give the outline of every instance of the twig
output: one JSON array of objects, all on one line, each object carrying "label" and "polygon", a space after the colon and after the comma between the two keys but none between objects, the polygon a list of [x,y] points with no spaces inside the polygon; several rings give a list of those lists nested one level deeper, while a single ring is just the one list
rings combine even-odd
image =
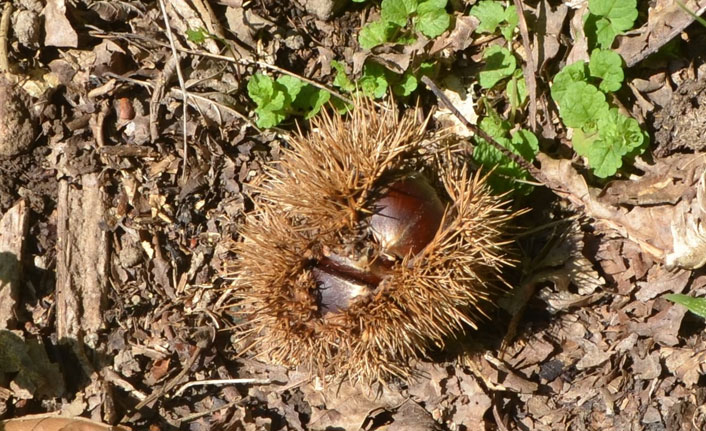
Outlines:
[{"label": "twig", "polygon": [[0,21],[0,73],[4,74],[9,72],[8,45],[8,37],[11,14],[13,7],[11,1],[6,1]]},{"label": "twig", "polygon": [[135,406],[134,410],[138,411],[148,404],[157,399],[172,389],[189,371],[192,366],[200,356],[203,350],[203,348],[198,347],[192,354],[187,363],[183,365],[183,367],[179,374],[168,382],[158,390],[152,393]]},{"label": "twig", "polygon": [[537,103],[536,96],[537,88],[536,81],[536,69],[534,63],[533,54],[531,48],[527,24],[524,14],[523,6],[521,0],[514,0],[519,20],[519,26],[523,44],[526,54],[525,78],[530,99],[529,114],[530,123],[532,131],[536,131],[537,121],[536,122],[537,108]]},{"label": "twig", "polygon": [[165,24],[166,31],[174,57],[176,61],[175,64],[180,87],[182,89],[183,103],[183,154],[183,158],[182,179],[186,178],[187,163],[188,155],[187,151],[188,147],[187,142],[187,115],[188,95],[180,65],[179,58],[179,54],[176,47],[170,25],[168,16],[164,2],[164,0],[159,0],[159,2]]},{"label": "twig", "polygon": [[179,423],[190,422],[205,416],[210,416],[219,411],[232,408],[243,402],[242,398],[231,402],[227,404],[207,410],[191,414],[178,419]]},{"label": "twig", "polygon": [[223,385],[250,384],[267,385],[273,382],[269,379],[241,378],[239,379],[218,379],[208,380],[194,381],[186,383],[179,388],[174,394],[174,396],[179,396],[188,388],[196,386],[215,385],[219,386]]},{"label": "twig", "polygon": [[[229,56],[190,49],[181,47],[176,47],[177,51],[187,54],[205,57],[242,65],[255,65],[261,68],[270,70],[297,78],[315,87],[328,92],[337,98],[349,104],[354,104],[353,100],[337,91],[327,86],[277,66],[262,61],[243,58],[239,59]],[[127,33],[113,33],[101,35],[95,32],[90,32],[92,36],[99,37],[117,37],[129,39],[139,39],[148,41],[162,47],[167,47],[168,45],[162,42],[139,35]],[[376,107],[383,109],[388,109],[377,102],[374,102]]]},{"label": "twig", "polygon": [[545,181],[545,177],[540,170],[521,157],[513,153],[501,145],[492,137],[464,117],[446,96],[429,77],[425,76],[421,79],[430,89],[457,118],[460,121],[472,132],[486,141],[508,158],[526,170],[536,179],[547,185],[547,181]]},{"label": "twig", "polygon": [[[259,133],[262,132],[251,119],[242,113],[231,107],[220,102],[213,100],[194,92],[189,92],[188,94],[191,104],[198,109],[198,105],[195,101],[202,101],[213,105],[220,109],[228,112],[239,118],[245,122]],[[105,76],[144,87],[150,90],[154,90],[155,85],[150,82],[122,76],[111,72],[106,72]],[[179,89],[174,88],[169,92],[177,93],[181,98],[185,94]]]}]

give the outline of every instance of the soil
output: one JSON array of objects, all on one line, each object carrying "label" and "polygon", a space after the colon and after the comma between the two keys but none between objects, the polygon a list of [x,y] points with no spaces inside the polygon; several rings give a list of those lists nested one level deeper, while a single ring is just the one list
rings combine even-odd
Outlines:
[{"label": "soil", "polygon": [[[701,44],[706,30],[670,2],[658,0],[640,10],[636,31],[619,37],[616,48],[630,66],[613,103],[641,123],[652,139],[643,156],[626,158],[623,168],[608,181],[594,176],[585,160],[575,154],[550,93],[551,79],[569,59],[588,58],[587,42],[569,29],[586,14],[585,1],[572,10],[563,3],[545,0],[522,2],[531,37],[535,82],[534,96],[513,109],[502,89],[482,90],[477,82],[485,47],[503,42],[501,37],[478,34],[468,12],[474,1],[451,1],[447,7],[455,25],[438,38],[363,50],[356,39],[361,26],[379,16],[379,2],[348,2],[329,19],[321,2],[309,7],[283,0],[187,2],[161,2],[46,2],[14,0],[11,20],[21,26],[7,29],[9,67],[0,79],[0,316],[0,429],[31,429],[36,423],[2,422],[39,414],[84,419],[92,431],[105,424],[126,429],[321,430],[553,430],[557,429],[706,430],[706,343],[704,319],[665,298],[670,293],[706,296],[704,213],[706,192],[703,146],[706,68]],[[246,322],[229,301],[233,275],[227,271],[243,220],[254,209],[262,167],[278,161],[290,133],[317,133],[302,116],[289,116],[272,129],[259,128],[256,102],[248,96],[248,81],[256,72],[274,77],[298,76],[341,94],[331,60],[340,61],[352,80],[359,78],[367,60],[405,71],[433,61],[435,83],[453,82],[468,92],[458,107],[469,119],[487,115],[490,108],[516,128],[534,129],[539,139],[533,190],[510,197],[512,207],[529,209],[518,221],[517,265],[506,272],[513,291],[474,328],[467,327],[441,348],[427,350],[414,378],[370,387],[275,364],[236,341]],[[392,102],[403,112],[419,105],[421,116],[432,113],[429,134],[447,126],[443,103],[420,82],[412,96],[377,99],[380,109]],[[520,60],[527,57],[519,28],[511,43]],[[686,6],[701,12],[706,3],[691,0]],[[191,32],[203,28],[203,41]],[[184,111],[183,88],[190,94]],[[55,422],[53,431],[68,423]]]}]

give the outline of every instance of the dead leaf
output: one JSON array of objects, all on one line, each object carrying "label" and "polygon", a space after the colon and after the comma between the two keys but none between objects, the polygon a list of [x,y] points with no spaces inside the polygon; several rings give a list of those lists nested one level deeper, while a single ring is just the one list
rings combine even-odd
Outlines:
[{"label": "dead leaf", "polygon": [[4,421],[0,421],[0,429],[7,431],[128,431],[131,429],[123,426],[113,426],[83,418],[77,417],[63,417],[56,415],[46,414],[26,416],[22,418],[12,419]]},{"label": "dead leaf", "polygon": [[[655,52],[665,44],[677,36],[689,25],[693,22],[694,18],[679,6],[679,2],[672,0],[657,0],[654,5],[648,9],[648,17],[647,22],[641,28],[626,35],[617,37],[618,45],[617,51],[625,60],[627,67],[631,67],[649,55]],[[686,8],[692,11],[699,17],[706,9],[706,0],[686,0],[682,2]]]},{"label": "dead leaf", "polygon": [[45,25],[45,40],[44,42],[46,46],[66,47],[75,48],[78,46],[78,36],[76,32],[72,27],[66,15],[66,7],[65,0],[48,0],[44,12],[45,17],[44,21]]}]

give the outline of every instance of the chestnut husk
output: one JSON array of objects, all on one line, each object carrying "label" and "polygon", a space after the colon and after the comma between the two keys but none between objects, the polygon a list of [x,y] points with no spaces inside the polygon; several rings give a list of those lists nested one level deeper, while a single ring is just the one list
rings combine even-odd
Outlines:
[{"label": "chestnut husk", "polygon": [[[265,175],[256,187],[255,209],[248,213],[231,248],[236,258],[225,269],[233,281],[224,300],[239,320],[238,346],[254,348],[260,358],[289,366],[301,366],[321,376],[330,375],[369,383],[414,375],[414,361],[424,357],[429,346],[443,347],[446,341],[487,316],[496,296],[507,288],[501,273],[512,261],[506,232],[512,216],[502,198],[491,193],[482,175],[470,172],[466,164],[456,162],[448,153],[428,151],[445,136],[442,131],[425,140],[426,122],[418,123],[415,111],[399,117],[395,109],[376,111],[371,101],[359,100],[346,119],[337,114],[324,114],[314,119],[309,136],[295,135],[276,166],[266,166]],[[390,218],[401,224],[389,229]]]}]

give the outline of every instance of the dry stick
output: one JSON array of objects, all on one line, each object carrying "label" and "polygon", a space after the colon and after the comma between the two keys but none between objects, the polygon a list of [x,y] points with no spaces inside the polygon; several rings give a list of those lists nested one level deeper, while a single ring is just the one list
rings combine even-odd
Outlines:
[{"label": "dry stick", "polygon": [[[259,60],[254,60],[243,58],[237,59],[232,56],[217,54],[180,47],[176,47],[178,52],[205,57],[242,65],[254,65],[264,69],[268,69],[279,73],[297,78],[315,87],[328,92],[337,98],[349,104],[354,104],[354,101],[335,90],[315,81],[277,66],[269,64]],[[166,48],[168,45],[157,40],[140,35],[118,32],[99,34],[96,31],[88,33],[92,36],[106,38],[117,37],[127,39],[140,39]],[[388,109],[377,102],[373,102],[377,108]]]},{"label": "dry stick", "polygon": [[[201,347],[198,347],[193,353],[178,375],[165,384],[159,389],[153,392],[133,408],[133,411],[138,411],[153,401],[155,401],[176,386],[179,381],[186,376],[193,365],[200,356],[203,350]],[[124,416],[123,420],[127,418]]]},{"label": "dry stick", "polygon": [[173,55],[176,61],[175,65],[179,82],[183,97],[183,125],[182,123],[183,131],[183,158],[182,179],[186,178],[187,162],[188,156],[187,151],[188,147],[187,142],[187,104],[188,94],[185,86],[185,82],[182,73],[179,60],[179,54],[176,47],[170,25],[165,5],[163,0],[159,0],[159,2],[165,24],[167,34]]},{"label": "dry stick", "polygon": [[214,385],[215,386],[227,385],[246,384],[268,385],[273,382],[269,379],[245,378],[237,378],[235,379],[218,379],[195,381],[188,382],[182,385],[174,394],[175,397],[179,396],[187,389],[191,387],[198,386]]},{"label": "dry stick", "polygon": [[8,48],[8,37],[11,14],[13,7],[11,1],[6,1],[0,22],[0,73],[4,74],[9,72]]},{"label": "dry stick", "polygon": [[529,109],[530,123],[532,131],[536,131],[537,122],[536,121],[537,110],[536,89],[536,69],[534,63],[533,54],[531,48],[527,24],[524,14],[523,7],[521,0],[514,0],[518,15],[520,32],[521,33],[523,45],[526,52],[526,59],[525,78],[530,98],[530,105]]},{"label": "dry stick", "polygon": [[[246,116],[240,112],[229,106],[196,93],[190,92],[188,94],[191,104],[198,110],[198,105],[196,101],[201,101],[212,105],[218,109],[221,109],[230,113],[239,118],[245,122],[259,133],[262,131]],[[105,76],[118,80],[141,86],[149,90],[154,91],[155,85],[150,82],[144,81],[122,76],[111,72],[106,72]],[[175,88],[169,91],[175,93],[181,97],[185,94],[179,89]],[[276,128],[271,128],[280,133],[285,133]]]},{"label": "dry stick", "polygon": [[457,118],[460,121],[472,132],[486,141],[508,158],[529,172],[533,177],[541,182],[545,185],[548,185],[546,178],[540,170],[521,157],[513,153],[501,145],[492,137],[464,117],[446,96],[429,77],[425,76],[421,79],[430,89]]}]

